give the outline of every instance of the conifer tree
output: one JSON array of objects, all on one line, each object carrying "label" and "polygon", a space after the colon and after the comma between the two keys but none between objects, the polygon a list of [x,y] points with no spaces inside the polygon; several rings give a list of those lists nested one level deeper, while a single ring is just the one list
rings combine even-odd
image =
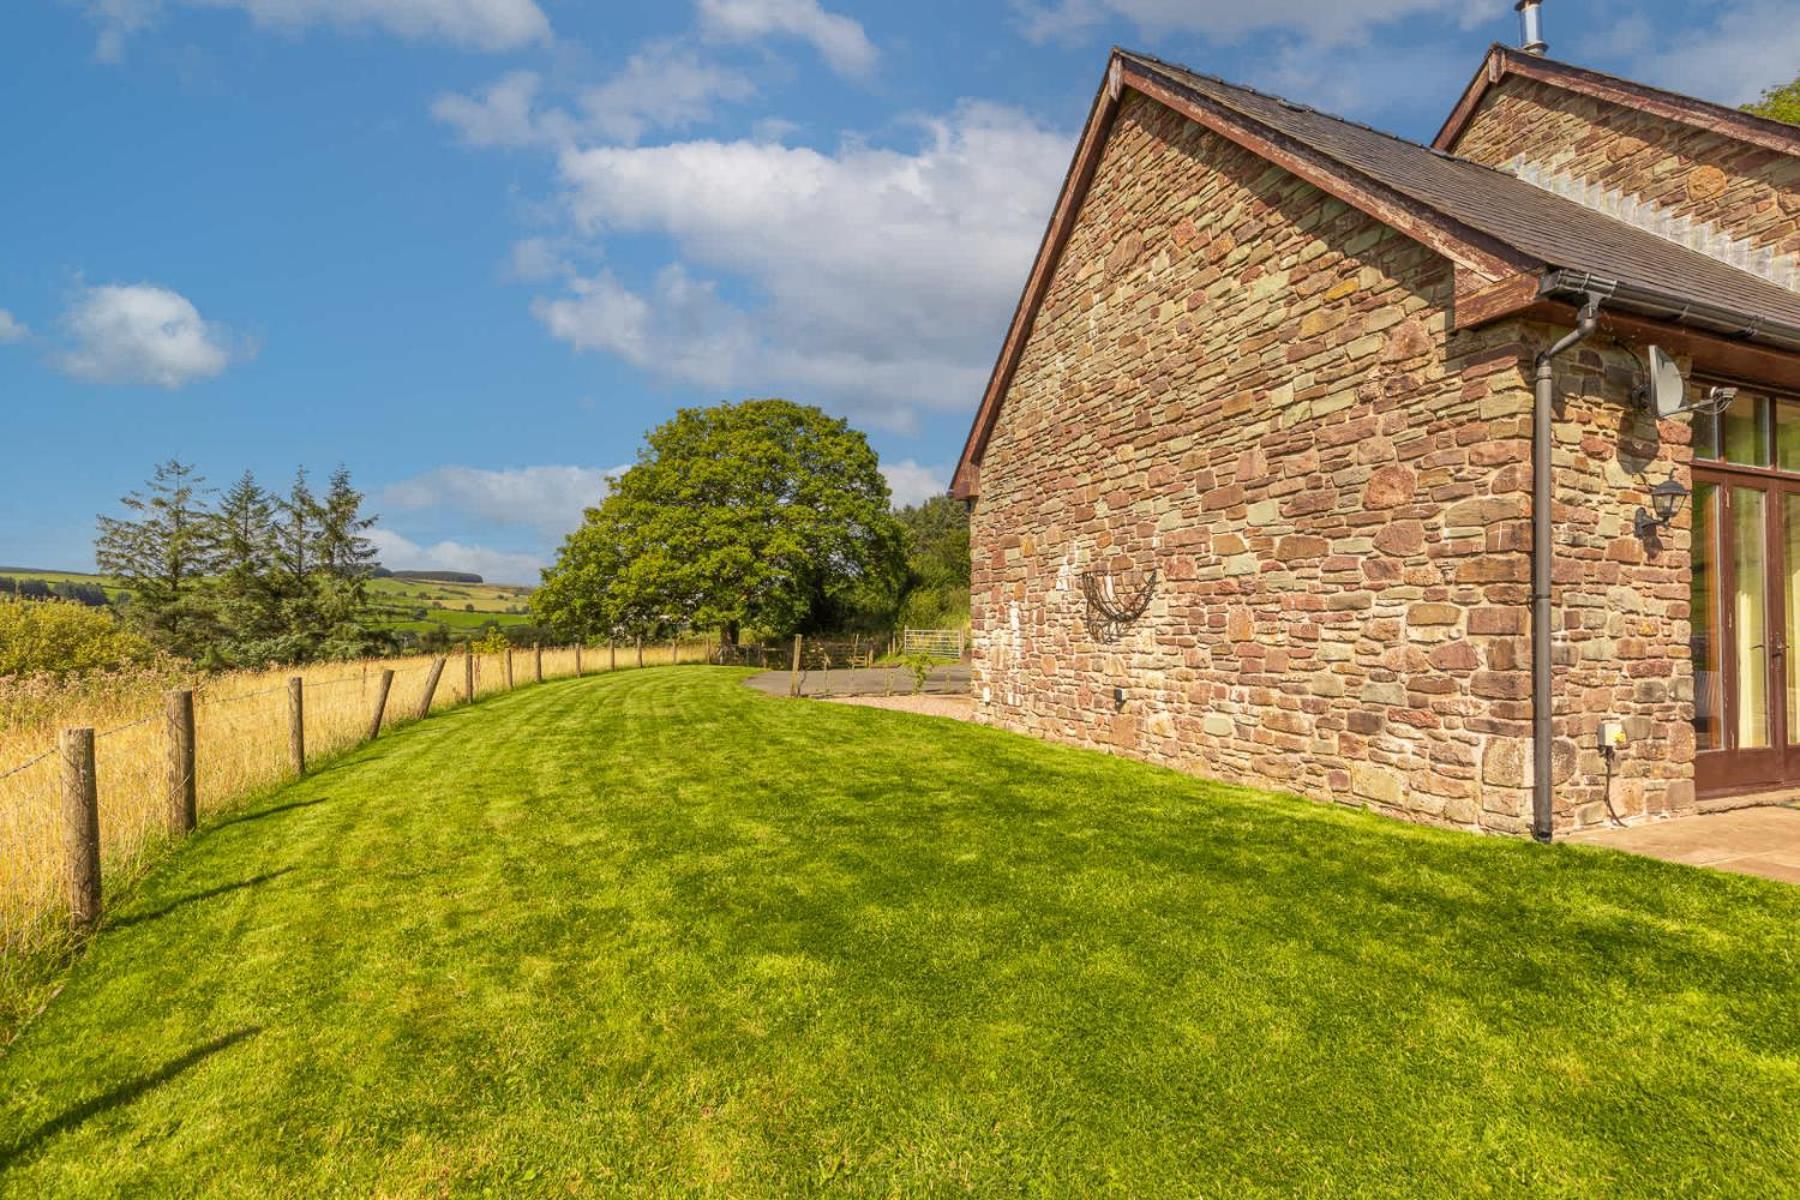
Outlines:
[{"label": "conifer tree", "polygon": [[128,493],[120,502],[133,516],[122,518],[99,516],[95,555],[100,570],[117,578],[130,594],[129,619],[155,646],[180,655],[199,658],[210,645],[217,631],[207,581],[217,562],[213,522],[201,499],[203,480],[192,466],[173,458],[157,467],[143,492]]}]

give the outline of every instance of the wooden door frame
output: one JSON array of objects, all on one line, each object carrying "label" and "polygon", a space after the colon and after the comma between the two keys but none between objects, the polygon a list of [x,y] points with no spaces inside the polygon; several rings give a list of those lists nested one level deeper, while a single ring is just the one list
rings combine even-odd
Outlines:
[{"label": "wooden door frame", "polygon": [[[1693,466],[1693,481],[1715,487],[1713,567],[1717,580],[1719,634],[1717,652],[1720,698],[1721,748],[1695,752],[1696,792],[1707,797],[1774,787],[1800,778],[1800,753],[1787,709],[1789,655],[1793,649],[1786,644],[1788,605],[1784,538],[1785,497],[1800,494],[1800,474],[1698,459]],[[1763,496],[1764,625],[1769,746],[1745,751],[1738,747],[1740,678],[1735,620],[1736,580],[1731,541],[1735,536],[1734,489],[1753,489]]]}]

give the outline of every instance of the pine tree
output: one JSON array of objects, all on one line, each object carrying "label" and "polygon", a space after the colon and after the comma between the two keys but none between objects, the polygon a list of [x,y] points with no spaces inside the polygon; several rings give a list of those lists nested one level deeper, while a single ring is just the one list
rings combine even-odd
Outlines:
[{"label": "pine tree", "polygon": [[214,516],[214,543],[219,574],[216,586],[218,620],[221,627],[221,654],[235,665],[256,665],[283,658],[281,595],[276,574],[276,499],[247,471],[223,495]]},{"label": "pine tree", "polygon": [[158,647],[187,657],[200,657],[217,631],[207,579],[215,566],[214,524],[200,497],[204,481],[191,465],[172,459],[156,468],[143,493],[131,492],[120,501],[134,517],[99,517],[95,553],[100,571],[115,576],[132,595],[127,612],[133,623]]},{"label": "pine tree", "polygon": [[276,499],[272,566],[269,577],[282,629],[281,659],[291,662],[310,661],[318,656],[323,638],[323,623],[314,588],[314,576],[317,570],[316,549],[322,515],[320,503],[308,484],[304,467],[297,470],[287,496]]},{"label": "pine tree", "polygon": [[317,570],[314,590],[328,654],[362,653],[371,648],[365,627],[368,607],[368,583],[377,564],[377,550],[364,533],[375,524],[375,518],[361,515],[363,495],[353,487],[347,467],[340,465],[332,474],[323,500],[317,505],[317,521],[313,541],[313,557]]}]

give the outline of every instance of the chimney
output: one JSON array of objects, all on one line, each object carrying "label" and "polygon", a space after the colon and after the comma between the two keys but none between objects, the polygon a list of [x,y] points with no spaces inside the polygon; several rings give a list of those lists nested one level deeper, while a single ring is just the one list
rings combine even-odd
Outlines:
[{"label": "chimney", "polygon": [[1515,9],[1520,13],[1522,28],[1522,42],[1521,49],[1526,53],[1541,57],[1545,55],[1548,47],[1542,36],[1540,6],[1542,0],[1518,0]]}]

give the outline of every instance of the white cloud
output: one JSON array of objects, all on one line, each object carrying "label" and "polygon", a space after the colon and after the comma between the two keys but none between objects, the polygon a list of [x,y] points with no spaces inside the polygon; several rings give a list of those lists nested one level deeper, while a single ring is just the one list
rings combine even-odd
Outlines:
[{"label": "white cloud", "polygon": [[794,37],[810,43],[836,72],[850,76],[865,75],[874,68],[879,55],[860,22],[826,10],[815,0],[700,0],[699,11],[702,34],[715,40],[738,42],[756,41],[776,34]]},{"label": "white cloud", "polygon": [[480,574],[487,582],[535,586],[545,562],[536,555],[506,552],[451,540],[442,540],[429,545],[421,545],[394,531],[377,526],[367,532],[378,553],[381,565],[391,570],[429,570],[462,572]]},{"label": "white cloud", "polygon": [[715,102],[736,102],[748,99],[756,92],[750,81],[739,73],[700,58],[696,53],[671,42],[660,42],[632,56],[618,76],[581,94],[580,102],[587,127],[612,140],[635,143],[650,128],[685,128],[712,118]]},{"label": "white cloud", "polygon": [[1379,25],[1415,17],[1432,16],[1458,19],[1466,26],[1493,18],[1497,5],[1483,0],[1362,0],[1356,3],[1321,3],[1317,0],[1261,0],[1257,3],[1222,0],[1015,0],[1027,37],[1035,41],[1080,39],[1108,20],[1123,19],[1133,24],[1142,35],[1153,39],[1181,33],[1201,35],[1218,44],[1263,32],[1289,33],[1306,42],[1333,44],[1360,41]]},{"label": "white cloud", "polygon": [[882,464],[881,471],[886,478],[895,508],[912,506],[946,493],[949,485],[948,472],[938,468],[922,466],[911,458],[894,463]]},{"label": "white cloud", "polygon": [[711,119],[717,103],[743,101],[756,93],[753,84],[740,73],[708,61],[673,41],[656,42],[632,56],[615,76],[574,96],[575,112],[539,103],[544,81],[533,71],[510,72],[474,96],[451,93],[440,96],[432,105],[433,115],[456,129],[464,142],[473,146],[523,147],[536,145],[565,146],[583,138],[634,143],[651,129],[687,127]]},{"label": "white cloud", "polygon": [[[645,148],[609,147],[563,151],[560,162],[568,209],[577,228],[595,236],[617,233],[665,235],[677,242],[685,263],[665,270],[643,295],[608,274],[574,281],[567,295],[538,301],[534,311],[552,333],[579,349],[615,353],[641,367],[687,382],[829,404],[891,428],[909,428],[919,408],[967,410],[977,398],[1068,161],[1071,141],[1009,108],[967,103],[947,118],[924,123],[925,143],[912,153],[848,142],[833,153],[766,142],[693,141]],[[753,298],[747,303],[727,303],[714,281],[695,276],[696,267],[737,280]]]},{"label": "white cloud", "polygon": [[544,282],[565,275],[570,269],[562,249],[553,240],[542,237],[533,237],[520,240],[513,245],[509,257],[507,272],[511,278],[526,282]]},{"label": "white cloud", "polygon": [[63,326],[73,345],[56,360],[61,369],[74,377],[96,383],[154,385],[172,389],[221,374],[239,353],[234,352],[231,336],[223,327],[205,321],[192,303],[177,292],[150,284],[122,285],[110,284],[86,288],[63,317]]},{"label": "white cloud", "polygon": [[[1800,28],[1792,0],[1743,0],[1721,6],[1709,24],[1683,29],[1675,41],[1656,38],[1645,27],[1641,17],[1625,16],[1617,31],[1621,44],[1628,47],[1630,76],[1684,93],[1734,105],[1756,100],[1765,88],[1790,82],[1800,60]],[[1616,48],[1611,37],[1596,37],[1583,43],[1598,55]]]},{"label": "white cloud", "polygon": [[539,75],[530,71],[518,71],[504,75],[475,97],[452,93],[439,96],[432,104],[432,115],[454,127],[467,145],[517,147],[543,143],[554,144],[571,139],[577,130],[566,113],[538,111],[536,101],[542,84]]},{"label": "white cloud", "polygon": [[546,534],[559,537],[580,525],[585,508],[599,503],[609,490],[610,480],[625,469],[548,465],[505,470],[490,470],[459,466],[443,466],[385,487],[376,498],[377,508],[408,511],[441,509],[501,525],[530,526]]},{"label": "white cloud", "polygon": [[0,309],[0,345],[22,341],[29,336],[29,330],[25,325],[14,318],[10,312],[4,309]]},{"label": "white cloud", "polygon": [[[474,50],[505,51],[551,40],[549,21],[535,0],[167,0],[168,4],[199,8],[243,10],[258,26],[294,31],[321,23],[347,29],[375,28],[410,39],[441,42]],[[85,0],[86,11],[99,30],[96,56],[106,62],[121,59],[127,39],[156,21],[166,6],[164,0]]]}]

